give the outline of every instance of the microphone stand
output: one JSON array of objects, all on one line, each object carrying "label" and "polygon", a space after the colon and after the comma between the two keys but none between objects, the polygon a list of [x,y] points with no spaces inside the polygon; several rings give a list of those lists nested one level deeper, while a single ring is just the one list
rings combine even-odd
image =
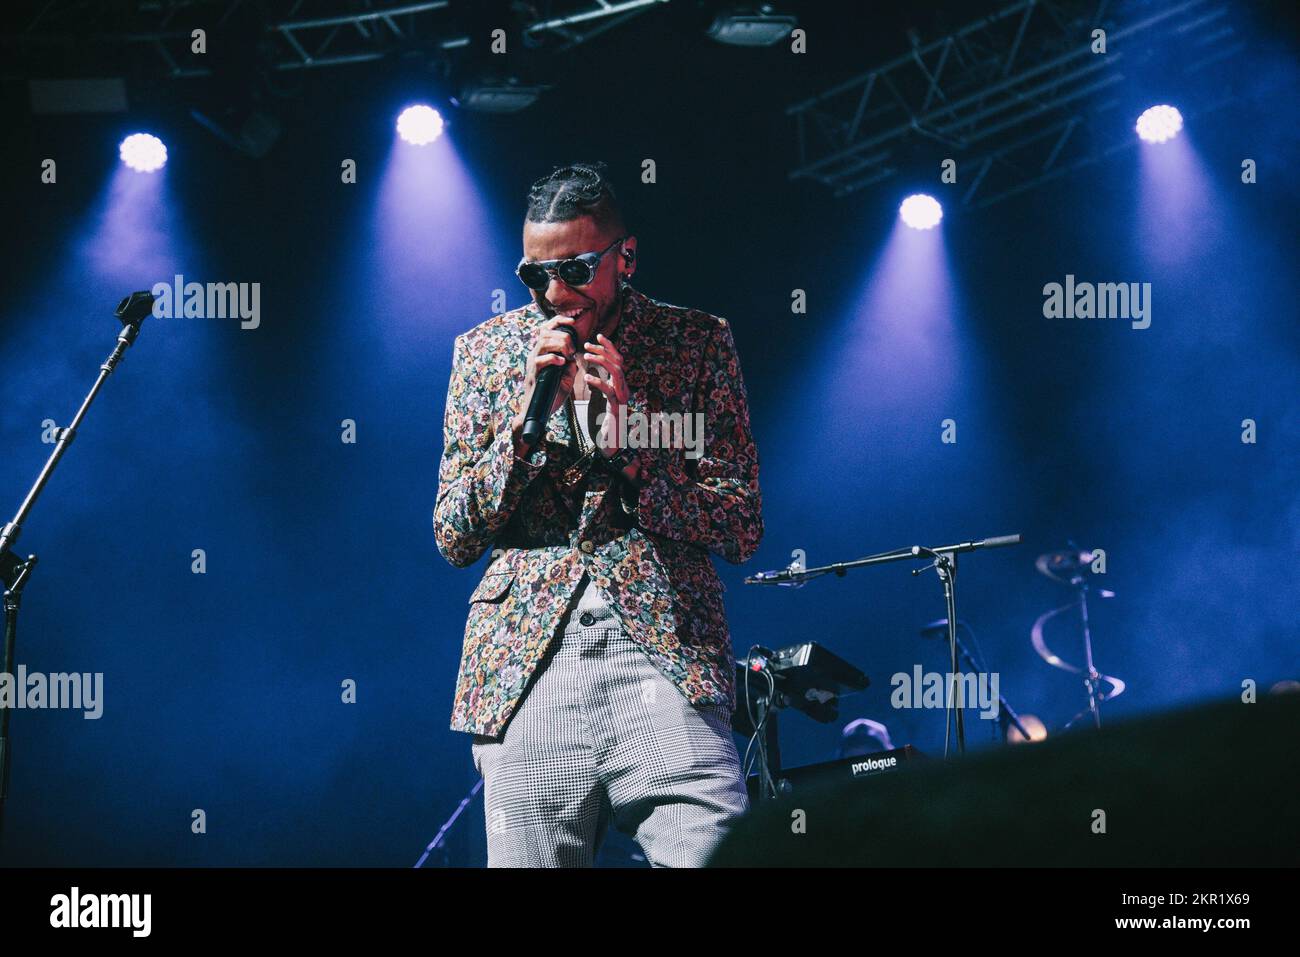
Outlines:
[{"label": "microphone stand", "polygon": [[444,841],[445,836],[451,829],[485,784],[484,779],[480,777],[469,791],[462,799],[450,817],[442,826],[435,836],[426,847],[424,851],[414,866],[416,868],[422,868],[428,858],[435,849],[442,851],[442,861],[445,867],[449,864],[446,845]]},{"label": "microphone stand", "polygon": [[1093,657],[1087,599],[1088,584],[1083,574],[1076,574],[1073,582],[1078,589],[1085,660],[1085,676],[1084,681],[1088,698],[1089,710],[1096,728],[1101,728],[1100,702],[1098,686],[1100,675],[1095,667]]},{"label": "microphone stand", "polygon": [[[22,560],[12,552],[12,546],[19,537],[23,524],[64,453],[75,437],[77,430],[104,383],[138,335],[141,323],[152,311],[154,296],[146,291],[138,291],[121,300],[114,313],[123,325],[115,347],[100,368],[100,373],[68,427],[60,430],[55,446],[13,519],[0,528],[0,580],[4,584],[3,602],[5,621],[5,635],[2,674],[13,676],[18,616],[23,591],[38,560],[34,553]],[[9,730],[11,708],[0,701],[0,841],[2,841],[12,747]],[[24,691],[15,687],[16,694]]]},{"label": "microphone stand", "polygon": [[[1003,694],[999,693],[999,722],[1005,735],[1007,727],[1015,727],[1024,737],[1026,741],[1032,740],[1028,730],[1021,721],[1019,716],[1011,706]],[[979,671],[980,667],[967,647],[958,637],[957,644],[960,655],[973,671]],[[958,621],[957,625],[958,631],[964,627],[974,640],[973,630],[964,621]],[[932,626],[923,629],[923,635],[939,629],[939,623],[935,622]]]},{"label": "microphone stand", "polygon": [[[964,721],[964,685],[961,680],[957,647],[955,581],[957,566],[957,551],[947,552],[914,545],[911,550],[914,555],[924,554],[933,559],[931,565],[911,571],[913,576],[919,575],[927,568],[934,568],[944,588],[948,625],[948,636],[950,655],[950,672],[952,683],[949,693],[945,697],[945,738],[944,753],[946,758],[949,752],[949,736],[955,711],[956,734],[959,753],[965,754]],[[962,698],[960,704],[954,700],[959,693]]]},{"label": "microphone stand", "polygon": [[[749,584],[768,584],[785,585],[800,584],[812,578],[832,572],[841,577],[852,569],[925,556],[932,559],[929,565],[912,572],[917,576],[927,568],[934,568],[943,585],[948,616],[948,635],[951,671],[954,689],[963,687],[958,669],[955,582],[958,553],[1019,544],[1022,536],[1014,534],[938,547],[912,546],[865,557],[857,560],[804,569],[790,568],[772,572],[761,572],[744,580]],[[956,735],[959,754],[965,753],[963,710],[954,708],[953,694],[946,697],[945,758],[949,752],[949,736],[953,723],[953,712],[956,711]]]}]

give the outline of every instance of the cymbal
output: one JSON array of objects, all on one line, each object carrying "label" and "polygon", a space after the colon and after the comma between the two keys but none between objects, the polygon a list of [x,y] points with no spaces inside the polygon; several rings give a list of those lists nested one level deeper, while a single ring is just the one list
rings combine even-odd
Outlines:
[{"label": "cymbal", "polygon": [[1065,550],[1045,553],[1037,557],[1035,565],[1039,572],[1049,578],[1062,584],[1071,584],[1073,579],[1079,574],[1088,572],[1094,559],[1094,553],[1089,551]]}]

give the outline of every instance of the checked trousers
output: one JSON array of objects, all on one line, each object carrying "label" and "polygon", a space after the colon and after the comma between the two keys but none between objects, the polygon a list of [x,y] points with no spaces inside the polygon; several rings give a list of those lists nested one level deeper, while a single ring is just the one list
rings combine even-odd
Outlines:
[{"label": "checked trousers", "polygon": [[475,735],[470,752],[483,779],[489,867],[590,867],[610,825],[635,838],[653,867],[701,867],[732,821],[749,809],[727,705],[694,706],[623,633],[616,614],[588,577],[517,710],[500,738]]}]

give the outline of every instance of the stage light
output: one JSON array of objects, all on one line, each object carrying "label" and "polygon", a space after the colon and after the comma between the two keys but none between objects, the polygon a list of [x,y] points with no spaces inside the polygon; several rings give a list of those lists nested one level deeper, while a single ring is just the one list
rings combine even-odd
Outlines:
[{"label": "stage light", "polygon": [[136,133],[126,137],[119,146],[119,154],[123,163],[131,169],[140,172],[153,172],[165,165],[167,158],[167,149],[160,139],[150,134]]},{"label": "stage light", "polygon": [[281,122],[277,117],[259,108],[231,107],[216,109],[192,109],[189,114],[198,123],[228,146],[254,158],[260,159],[268,154],[278,139],[281,132]]},{"label": "stage light", "polygon": [[463,85],[458,96],[451,99],[453,104],[463,109],[481,112],[508,114],[521,111],[531,106],[549,86],[524,84],[519,78],[511,76],[504,79],[483,78],[470,81]]},{"label": "stage light", "polygon": [[1180,113],[1175,107],[1168,105],[1158,105],[1145,110],[1139,117],[1136,123],[1136,132],[1143,141],[1154,143],[1162,143],[1176,136],[1183,126],[1183,120]]},{"label": "stage light", "polygon": [[707,35],[721,43],[739,46],[771,46],[789,38],[798,21],[793,15],[773,12],[770,4],[763,4],[756,10],[743,6],[726,9],[718,14],[707,31]]},{"label": "stage light", "polygon": [[443,128],[443,119],[437,111],[426,105],[416,105],[404,109],[397,119],[397,132],[402,139],[409,143],[420,146],[428,144],[441,135]]},{"label": "stage light", "polygon": [[911,228],[922,230],[933,228],[941,221],[943,215],[942,208],[938,201],[926,194],[914,194],[905,198],[899,209],[899,214],[904,223]]}]

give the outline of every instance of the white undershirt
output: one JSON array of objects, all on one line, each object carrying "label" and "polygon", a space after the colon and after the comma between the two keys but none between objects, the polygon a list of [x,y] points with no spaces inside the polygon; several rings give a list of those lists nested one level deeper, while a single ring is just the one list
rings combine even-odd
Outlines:
[{"label": "white undershirt", "polygon": [[594,446],[595,442],[590,433],[588,418],[588,409],[590,400],[581,400],[573,399],[575,417],[578,423],[578,427],[587,443],[588,447]]}]

